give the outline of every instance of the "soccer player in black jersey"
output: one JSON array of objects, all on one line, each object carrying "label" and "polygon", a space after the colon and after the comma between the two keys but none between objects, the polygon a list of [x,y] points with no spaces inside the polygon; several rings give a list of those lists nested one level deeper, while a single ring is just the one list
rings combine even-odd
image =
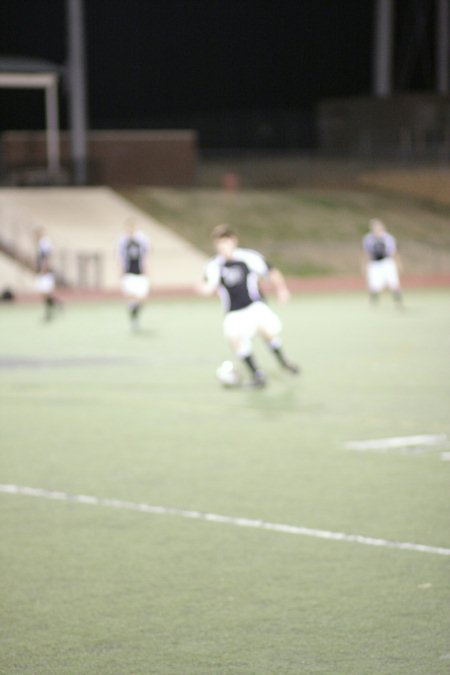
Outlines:
[{"label": "soccer player in black jersey", "polygon": [[366,270],[366,278],[371,302],[376,303],[381,292],[386,288],[390,290],[393,298],[398,307],[402,307],[402,296],[397,261],[398,257],[396,240],[386,229],[384,223],[378,219],[375,218],[370,220],[370,231],[363,237],[363,248],[365,256]]},{"label": "soccer player in black jersey", "polygon": [[128,301],[128,308],[132,329],[137,330],[139,326],[139,316],[142,305],[149,292],[150,286],[150,282],[146,272],[146,267],[147,259],[150,249],[149,239],[142,231],[138,230],[135,221],[131,219],[126,223],[126,231],[119,240],[118,251],[122,275],[121,288]]},{"label": "soccer player in black jersey", "polygon": [[52,264],[53,247],[50,239],[46,233],[44,227],[39,227],[35,230],[36,246],[36,269],[37,273],[36,288],[40,294],[44,303],[45,312],[44,317],[44,321],[50,321],[53,317],[56,308],[61,308],[62,304],[55,294],[55,276]]},{"label": "soccer player in black jersey", "polygon": [[206,264],[204,280],[199,289],[202,295],[211,295],[218,292],[225,310],[224,327],[224,334],[235,353],[246,365],[251,372],[252,382],[255,386],[264,386],[266,382],[265,375],[255,361],[252,344],[253,338],[258,334],[264,339],[283,369],[295,375],[299,372],[298,366],[287,360],[282,349],[281,333],[282,327],[280,319],[266,303],[259,286],[259,280],[264,277],[268,277],[280,302],[286,302],[290,296],[285,280],[280,271],[269,264],[259,252],[249,249],[239,248],[237,235],[226,225],[218,225],[213,232],[213,240],[217,255]]}]

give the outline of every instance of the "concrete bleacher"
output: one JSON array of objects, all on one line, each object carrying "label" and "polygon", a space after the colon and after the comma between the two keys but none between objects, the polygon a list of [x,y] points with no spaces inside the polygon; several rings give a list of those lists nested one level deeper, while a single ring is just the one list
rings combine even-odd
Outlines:
[{"label": "concrete bleacher", "polygon": [[3,293],[7,289],[16,291],[17,290],[28,293],[34,291],[35,287],[35,277],[31,272],[15,261],[0,252],[0,293]]},{"label": "concrete bleacher", "polygon": [[[34,230],[39,224],[44,226],[53,243],[55,267],[70,287],[112,291],[118,290],[120,277],[117,255],[117,244],[127,218],[134,217],[138,225],[150,238],[153,249],[150,268],[150,274],[154,289],[181,289],[194,286],[200,278],[207,257],[184,240],[106,187],[87,188],[0,188],[0,239],[16,249],[21,256],[32,259],[34,255]],[[12,268],[0,267],[0,288],[13,283],[17,291],[29,290],[29,274],[22,277],[12,273]]]}]

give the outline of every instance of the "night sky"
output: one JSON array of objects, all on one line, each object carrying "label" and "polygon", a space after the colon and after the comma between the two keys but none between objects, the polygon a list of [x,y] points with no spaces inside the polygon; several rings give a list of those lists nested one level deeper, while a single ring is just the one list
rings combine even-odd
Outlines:
[{"label": "night sky", "polygon": [[[370,93],[373,16],[373,0],[89,0],[85,2],[86,18],[89,98],[89,123],[92,128],[140,128],[190,125],[198,119],[245,111],[290,110],[311,118],[315,105],[322,98]],[[65,57],[65,0],[2,0],[0,27],[0,52],[5,55],[35,56],[63,64]],[[10,128],[37,128],[43,124],[43,105],[38,92],[0,91],[0,130]],[[65,98],[62,94],[61,107],[65,126]]]}]

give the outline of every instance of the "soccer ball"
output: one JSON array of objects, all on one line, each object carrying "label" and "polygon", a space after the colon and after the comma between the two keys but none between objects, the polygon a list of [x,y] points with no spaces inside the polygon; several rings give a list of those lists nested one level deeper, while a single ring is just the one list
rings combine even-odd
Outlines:
[{"label": "soccer ball", "polygon": [[241,383],[241,378],[239,373],[235,367],[232,361],[225,361],[217,368],[216,373],[217,377],[221,384],[225,387],[232,387],[237,386]]}]

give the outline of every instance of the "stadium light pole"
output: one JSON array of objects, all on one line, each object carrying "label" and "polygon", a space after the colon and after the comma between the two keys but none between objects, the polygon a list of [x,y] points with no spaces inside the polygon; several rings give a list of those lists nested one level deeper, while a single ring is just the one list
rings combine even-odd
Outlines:
[{"label": "stadium light pole", "polygon": [[78,185],[87,184],[87,98],[86,75],[84,14],[83,0],[66,0],[67,38],[68,72],[70,119],[70,135],[74,182]]},{"label": "stadium light pole", "polygon": [[449,0],[437,0],[436,17],[436,47],[437,89],[439,94],[446,95],[449,93],[449,37],[450,21]]},{"label": "stadium light pole", "polygon": [[374,50],[373,73],[373,92],[376,97],[384,97],[392,94],[392,64],[393,20],[394,0],[375,0],[374,10]]}]

